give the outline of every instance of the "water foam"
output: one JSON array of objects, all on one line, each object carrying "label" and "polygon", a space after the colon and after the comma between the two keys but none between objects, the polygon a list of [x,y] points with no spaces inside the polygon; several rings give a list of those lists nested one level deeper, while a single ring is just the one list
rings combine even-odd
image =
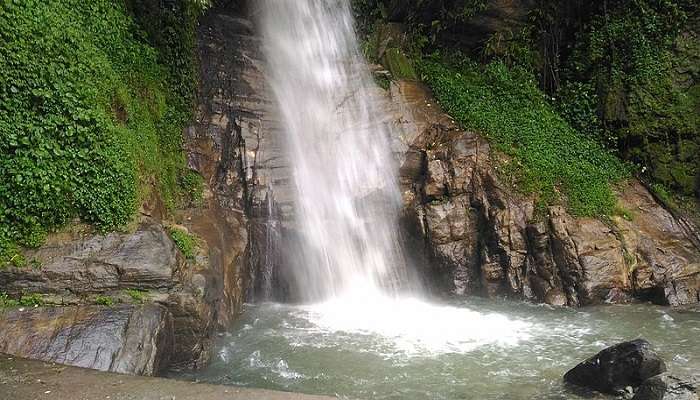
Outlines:
[{"label": "water foam", "polygon": [[342,333],[380,336],[397,350],[408,355],[417,355],[455,353],[467,353],[481,347],[490,345],[506,347],[513,346],[531,337],[531,329],[527,322],[509,318],[504,315],[496,313],[483,313],[466,308],[434,303],[415,297],[392,297],[373,290],[347,292],[343,295],[324,302],[302,307],[308,312],[308,320],[318,328],[330,333]]}]

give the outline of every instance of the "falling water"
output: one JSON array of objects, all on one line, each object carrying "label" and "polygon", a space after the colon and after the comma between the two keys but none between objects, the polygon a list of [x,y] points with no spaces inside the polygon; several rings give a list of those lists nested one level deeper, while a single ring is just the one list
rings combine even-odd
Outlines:
[{"label": "falling water", "polygon": [[406,283],[406,268],[397,237],[397,224],[400,198],[395,175],[396,170],[389,146],[390,127],[382,121],[381,106],[372,101],[373,81],[359,51],[350,8],[347,0],[266,0],[264,4],[261,24],[265,43],[265,52],[270,69],[269,80],[280,108],[283,123],[286,129],[288,154],[294,173],[298,219],[303,240],[298,253],[299,261],[293,274],[306,300],[327,299],[358,291],[393,294]]}]

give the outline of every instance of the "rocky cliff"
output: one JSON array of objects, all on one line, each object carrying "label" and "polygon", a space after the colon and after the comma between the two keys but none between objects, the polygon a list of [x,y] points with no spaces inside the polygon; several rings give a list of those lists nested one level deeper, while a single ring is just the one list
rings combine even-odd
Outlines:
[{"label": "rocky cliff", "polygon": [[606,302],[623,302],[636,299],[674,305],[694,304],[700,301],[700,251],[696,235],[688,223],[676,219],[635,179],[617,187],[619,206],[631,211],[629,215],[612,217],[608,220],[572,217],[561,207],[552,207],[542,215],[536,215],[534,200],[520,194],[500,177],[496,161],[500,156],[477,133],[460,130],[450,118],[442,112],[425,87],[415,82],[400,82],[392,86],[390,100],[394,105],[397,121],[405,133],[402,140],[407,149],[401,171],[405,205],[405,222],[410,232],[423,240],[426,256],[431,262],[432,275],[439,286],[459,295],[507,296],[558,305],[578,306]]}]

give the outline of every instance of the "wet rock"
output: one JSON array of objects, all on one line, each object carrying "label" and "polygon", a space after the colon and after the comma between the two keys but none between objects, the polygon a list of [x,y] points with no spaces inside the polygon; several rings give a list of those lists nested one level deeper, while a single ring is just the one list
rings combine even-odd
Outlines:
[{"label": "wet rock", "polygon": [[698,400],[698,394],[700,386],[700,379],[696,377],[688,379],[683,379],[664,373],[650,378],[644,381],[633,398],[633,400]]},{"label": "wet rock", "polygon": [[173,328],[171,314],[162,306],[151,304],[142,306],[120,306],[116,307],[96,306],[14,309],[0,312],[0,352],[22,357],[54,362],[98,370],[141,375],[155,375],[168,365],[173,343]]},{"label": "wet rock", "polygon": [[605,349],[568,371],[564,376],[564,380],[568,383],[607,393],[616,393],[623,390],[628,386],[637,387],[649,378],[666,371],[665,363],[652,349],[650,343],[642,339],[621,343]]},{"label": "wet rock", "polygon": [[547,304],[555,306],[566,306],[568,301],[565,293],[561,290],[557,288],[553,288],[548,291],[544,299]]}]

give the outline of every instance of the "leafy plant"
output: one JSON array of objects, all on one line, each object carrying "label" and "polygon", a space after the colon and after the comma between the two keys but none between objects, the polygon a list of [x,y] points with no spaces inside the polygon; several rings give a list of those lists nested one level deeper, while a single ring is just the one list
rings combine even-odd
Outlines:
[{"label": "leafy plant", "polygon": [[[144,35],[121,2],[98,0],[86,2],[77,0],[29,0],[3,2],[0,12],[0,103],[0,203],[0,266],[12,259],[18,260],[19,246],[35,247],[41,244],[48,232],[78,218],[103,230],[111,230],[130,222],[141,199],[155,182],[159,193],[167,205],[174,207],[181,195],[180,176],[185,172],[181,130],[190,117],[195,82],[194,65],[194,22],[182,23],[176,14],[159,26],[167,31],[171,27],[181,33],[179,51],[169,51],[167,46],[155,49],[144,40]],[[188,21],[195,21],[194,12],[188,11]],[[193,4],[205,5],[203,1],[192,0]],[[182,68],[182,60],[188,60],[187,68]]]},{"label": "leafy plant", "polygon": [[19,306],[28,307],[36,307],[43,306],[45,303],[41,294],[25,294],[21,295],[19,299],[15,299],[11,298],[8,294],[4,292],[0,292],[0,308],[19,307]]},{"label": "leafy plant", "polygon": [[19,301],[16,300],[11,298],[8,294],[4,292],[0,292],[0,309],[3,308],[7,308],[20,306]]},{"label": "leafy plant", "polygon": [[170,230],[170,235],[172,239],[178,248],[184,256],[188,259],[193,259],[195,255],[197,244],[196,238],[192,235],[180,229],[174,228]]},{"label": "leafy plant", "polygon": [[180,176],[180,184],[183,200],[185,201],[186,205],[191,204],[195,206],[201,206],[203,203],[204,179],[199,173],[193,170],[189,170]]},{"label": "leafy plant", "polygon": [[39,294],[35,293],[33,294],[25,294],[20,297],[19,304],[21,306],[30,307],[34,307],[43,306],[45,303],[42,296]]}]

